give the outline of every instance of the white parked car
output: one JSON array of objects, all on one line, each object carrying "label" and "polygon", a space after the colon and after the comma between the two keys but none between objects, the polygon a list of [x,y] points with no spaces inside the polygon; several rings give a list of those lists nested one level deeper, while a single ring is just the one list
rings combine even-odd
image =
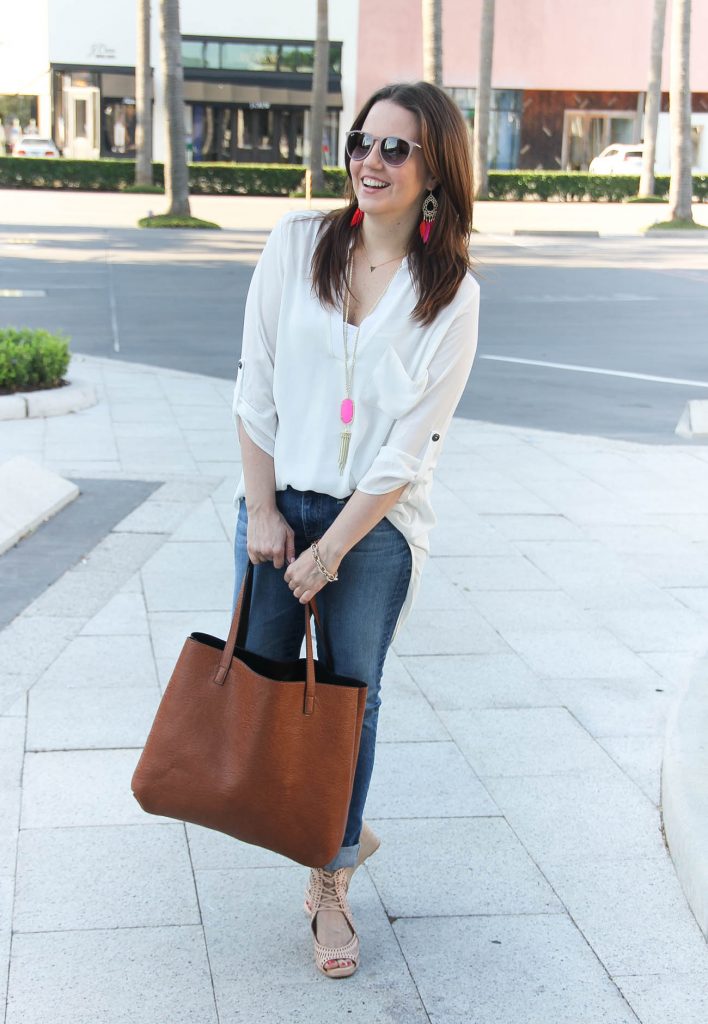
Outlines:
[{"label": "white parked car", "polygon": [[606,148],[589,163],[589,173],[606,174],[641,174],[644,146],[643,144],[612,144]]},{"label": "white parked car", "polygon": [[52,140],[31,135],[25,135],[18,140],[13,150],[13,156],[22,157],[59,157],[59,153],[58,149]]}]

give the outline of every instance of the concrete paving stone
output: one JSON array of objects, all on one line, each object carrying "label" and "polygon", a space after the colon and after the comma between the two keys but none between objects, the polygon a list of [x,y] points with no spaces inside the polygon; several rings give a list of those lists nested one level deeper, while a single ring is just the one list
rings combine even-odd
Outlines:
[{"label": "concrete paving stone", "polygon": [[[71,616],[80,620],[84,620],[96,614],[111,598],[123,579],[116,572],[81,569],[73,569],[66,572],[50,587],[24,610],[23,617],[37,622],[53,616]],[[84,622],[77,622],[77,629],[82,627]]]},{"label": "concrete paving stone", "polygon": [[679,588],[668,589],[667,593],[686,607],[696,612],[706,618],[708,618],[708,587],[704,588],[683,587]]},{"label": "concrete paving stone", "polygon": [[173,406],[201,406],[210,408],[213,416],[217,415],[219,410],[224,409],[226,414],[230,416],[230,410],[219,388],[206,379],[201,379],[194,374],[186,374],[181,378],[171,377],[163,373],[159,378],[159,383],[164,396]]},{"label": "concrete paving stone", "polygon": [[106,379],[105,388],[106,398],[112,407],[114,403],[120,403],[129,401],[146,406],[151,405],[153,401],[167,400],[159,378],[154,374],[145,374],[142,378],[134,374],[124,378],[112,375]]},{"label": "concrete paving stone", "polygon": [[172,540],[176,542],[185,541],[199,542],[204,541],[223,541],[227,536],[211,499],[207,499],[194,508],[173,533]]},{"label": "concrete paving stone", "polygon": [[683,554],[690,553],[691,543],[667,525],[644,524],[618,525],[606,525],[587,525],[584,532],[591,538],[614,552],[631,555],[643,555],[657,552]]},{"label": "concrete paving stone", "polygon": [[93,750],[28,753],[25,758],[22,810],[22,827],[26,829],[67,827],[72,826],[154,824],[167,820],[159,816],[146,815],[131,792],[130,783],[140,755],[140,749],[122,750]]},{"label": "concrete paving stone", "polygon": [[180,424],[171,417],[167,417],[163,420],[142,422],[118,422],[113,424],[113,433],[116,438],[138,438],[151,439],[158,438],[171,440],[181,447],[184,442],[184,436]]},{"label": "concrete paving stone", "polygon": [[450,741],[450,735],[431,705],[420,691],[416,693],[402,692],[397,689],[391,689],[384,680],[381,687],[382,704],[377,727],[377,742],[383,743],[426,741]]},{"label": "concrete paving stone", "polygon": [[641,658],[661,677],[675,686],[683,684],[688,681],[694,669],[696,660],[693,654],[670,652],[641,652]]},{"label": "concrete paving stone", "polygon": [[19,833],[17,880],[13,926],[15,932],[58,931],[95,928],[117,928],[201,924],[186,839],[183,824],[111,827],[32,829]]},{"label": "concrete paving stone", "polygon": [[144,600],[141,592],[121,592],[114,595],[103,608],[86,623],[80,632],[79,636],[118,636],[122,635],[141,636],[148,635],[149,631]]},{"label": "concrete paving stone", "polygon": [[708,514],[693,513],[689,514],[677,513],[662,514],[654,513],[647,517],[648,521],[661,525],[667,523],[670,528],[688,540],[697,542],[708,541]]},{"label": "concrete paving stone", "polygon": [[160,534],[111,532],[82,559],[77,564],[75,572],[105,572],[120,573],[123,579],[138,570],[144,563],[164,542],[164,535]]},{"label": "concrete paving stone", "polygon": [[131,533],[170,534],[174,531],[190,512],[191,505],[185,503],[169,502],[149,499],[114,526],[114,532],[118,533],[125,532]]},{"label": "concrete paving stone", "polygon": [[81,622],[73,618],[42,615],[32,616],[23,614],[12,621],[0,634],[0,679],[8,680],[12,676],[19,676],[25,681],[33,681],[50,665],[80,628]]},{"label": "concrete paving stone", "polygon": [[667,596],[665,608],[594,609],[592,614],[597,623],[604,627],[635,652],[672,650],[698,654],[708,649],[708,621],[699,615],[695,614]]},{"label": "concrete paving stone", "polygon": [[520,487],[507,487],[503,489],[473,488],[456,487],[455,492],[472,510],[479,514],[522,514],[526,515],[535,514],[553,514],[557,511],[546,501],[527,490]]},{"label": "concrete paving stone", "polygon": [[515,591],[508,593],[493,590],[489,591],[474,590],[469,593],[468,600],[502,636],[509,630],[524,629],[583,629],[593,625],[593,618],[561,590],[544,592],[542,600],[535,591]]},{"label": "concrete paving stone", "polygon": [[0,875],[0,1008],[4,1009],[6,1005],[7,987],[7,965],[9,965],[12,933],[12,915],[15,879],[13,875]]},{"label": "concrete paving stone", "polygon": [[626,975],[615,976],[614,980],[642,1024],[665,1024],[669,1021],[679,1021],[683,1024],[703,1024],[708,1016],[708,970],[691,973],[674,973],[670,977],[662,974]]},{"label": "concrete paving stone", "polygon": [[467,450],[456,460],[446,458],[447,452],[445,450],[435,471],[434,494],[434,502],[437,497],[439,484],[443,484],[452,491],[456,493],[464,480],[467,484],[466,489],[478,493],[486,491],[500,491],[505,492],[517,490],[508,474],[492,467],[486,460],[478,459],[473,463]]},{"label": "concrete paving stone", "polygon": [[119,589],[119,593],[133,593],[142,594],[142,582],[139,570],[128,578]]},{"label": "concrete paving stone", "polygon": [[[548,579],[552,581],[552,589],[564,589],[570,594],[582,592],[585,588],[603,584],[607,585],[628,586],[627,567],[619,556],[609,551],[596,541],[556,541],[517,541],[516,546],[520,554]],[[645,582],[636,573],[633,582]]]},{"label": "concrete paving stone", "polygon": [[236,520],[237,514],[232,502],[220,502],[214,501],[214,507],[227,539],[231,546],[233,546],[235,538]]},{"label": "concrete paving stone", "polygon": [[212,492],[222,481],[217,477],[206,477],[198,478],[193,477],[169,480],[153,494],[154,501],[185,503],[192,505],[210,496]]},{"label": "concrete paving stone", "polygon": [[52,470],[69,479],[94,477],[99,478],[115,478],[120,476],[125,468],[119,459],[89,459],[83,460],[79,458],[53,458],[45,455],[42,460],[45,467]]},{"label": "concrete paving stone", "polygon": [[660,552],[644,555],[641,560],[640,572],[661,588],[693,587],[702,588],[708,587],[708,552],[701,552],[698,544],[694,543],[692,552],[681,555],[667,554]]},{"label": "concrete paving stone", "polygon": [[[334,1020],[366,1020],[367,1024],[396,1024],[403,1019],[408,1024],[427,1024],[428,1020],[394,935],[373,886],[365,872],[357,872],[349,895],[361,946],[361,960],[355,983],[336,985],[320,973],[314,964],[312,932],[301,907],[308,874],[301,866],[255,870],[196,871],[196,877],[219,1014],[222,1021],[282,1021],[291,1024],[326,1024]],[[264,976],[263,965],[273,955],[273,921],[278,920],[278,970]],[[263,978],[263,983],[244,984],[244,979]]]},{"label": "concrete paving stone", "polygon": [[243,842],[215,830],[187,823],[186,828],[191,860],[195,870],[226,870],[239,868],[250,869],[273,867],[292,867],[292,861],[274,852],[261,847]]},{"label": "concrete paving stone", "polygon": [[546,707],[542,708],[515,708],[450,711],[441,710],[439,714],[455,742],[478,776],[530,776],[569,773],[605,773],[611,763],[606,752],[564,708]]},{"label": "concrete paving stone", "polygon": [[410,820],[377,820],[371,824],[381,839],[381,846],[366,864],[389,918],[456,916],[481,914],[500,915],[519,913],[566,913],[564,908],[503,817],[477,817],[473,818],[429,818]]},{"label": "concrete paving stone", "polygon": [[553,506],[557,512],[564,515],[583,530],[585,526],[607,524],[628,525],[644,519],[642,511],[623,503],[618,496],[611,497],[607,491],[607,497],[589,501],[576,500],[570,496],[562,499],[555,497],[553,501]]},{"label": "concrete paving stone", "polygon": [[227,636],[230,624],[230,605],[228,610],[204,610],[177,612],[149,612],[148,617],[154,652],[157,660],[166,659],[174,665],[185,642],[192,632],[204,632],[222,639]]},{"label": "concrete paving stone", "polygon": [[169,443],[158,444],[156,441],[149,445],[144,441],[133,439],[119,439],[117,445],[121,464],[127,469],[132,471],[155,472],[155,467],[159,465],[159,473],[161,477],[173,474],[186,474],[198,472],[198,467],[192,456],[185,450],[180,449]]},{"label": "concrete paving stone", "polygon": [[617,677],[646,678],[651,675],[642,659],[613,636],[609,631],[598,628],[582,630],[508,630],[503,637],[507,643],[541,677],[585,678],[612,678]]},{"label": "concrete paving stone", "polygon": [[[0,688],[0,716],[5,717],[14,717],[25,718],[27,710],[27,690],[30,684],[28,683],[27,688],[17,689],[10,689]],[[21,677],[6,677],[14,681],[19,681]]]},{"label": "concrete paving stone", "polygon": [[236,458],[238,442],[236,431],[225,416],[224,426],[219,429],[213,429],[217,425],[212,422],[212,429],[200,429],[192,430],[181,424],[183,437],[188,449],[195,459],[199,461],[229,461]]},{"label": "concrete paving stone", "polygon": [[231,607],[234,579],[233,552],[225,538],[219,542],[203,542],[197,545],[189,542],[167,542],[150,559],[143,568],[142,573],[148,612],[165,611],[193,611],[197,609],[217,610]]},{"label": "concrete paving stone", "polygon": [[120,400],[111,394],[110,399],[111,416],[115,424],[124,424],[134,422],[142,424],[153,423],[160,423],[172,420],[174,413],[170,403],[164,398],[149,397],[147,401],[140,402],[132,401],[125,394],[121,394]]},{"label": "concrete paving stone", "polygon": [[620,769],[613,766],[604,773],[566,774],[522,777],[482,776],[481,780],[520,840],[541,868],[549,861],[653,858],[664,857],[666,850],[661,836],[659,815],[652,803]]},{"label": "concrete paving stone", "polygon": [[403,664],[436,710],[454,710],[489,707],[545,706],[557,703],[552,693],[538,682],[535,674],[514,652],[475,655],[434,657],[417,656],[403,659]]},{"label": "concrete paving stone", "polygon": [[543,685],[555,696],[555,701],[567,709],[593,737],[637,737],[640,741],[664,735],[668,713],[676,697],[677,687],[657,676],[641,679],[624,678],[584,679],[543,679]]},{"label": "concrete paving stone", "polygon": [[7,788],[13,788],[21,785],[22,766],[24,751],[26,724],[24,718],[4,716],[0,720],[0,786]]},{"label": "concrete paving stone", "polygon": [[[627,493],[625,497],[627,504],[645,513],[672,513],[676,511],[684,514],[689,513],[704,514],[706,505],[706,495],[703,490],[699,488],[701,484],[705,488],[705,479],[700,480],[699,487],[689,486],[687,480],[682,477],[667,485],[653,490],[635,490]],[[705,474],[704,468],[701,473]]]},{"label": "concrete paving stone", "polygon": [[412,742],[408,743],[382,743],[377,747],[375,767],[367,799],[367,818],[418,818],[438,816],[465,817],[499,813],[498,809],[455,744],[451,742]]},{"label": "concrete paving stone", "polygon": [[154,928],[100,929],[71,932],[45,932],[15,935],[13,945],[6,1024],[182,1024],[218,1024],[202,927],[197,926]]},{"label": "concrete paving stone", "polygon": [[[201,405],[187,405],[170,402],[172,414],[183,430],[194,431],[209,431],[214,429],[215,423],[215,412],[212,407]],[[236,430],[228,410],[220,410],[220,423],[230,424],[232,440],[237,441]]]},{"label": "concrete paving stone", "polygon": [[77,636],[60,654],[38,682],[37,687],[54,689],[87,688],[93,691],[101,688],[144,687],[154,690],[156,679],[149,636],[119,635],[107,637],[100,636]]},{"label": "concrete paving stone", "polygon": [[[19,825],[21,800],[22,794],[19,786],[4,786],[0,787],[0,876],[10,875],[14,878],[16,863],[16,857],[17,837]],[[0,967],[0,976],[3,971]]]},{"label": "concrete paving stone", "polygon": [[543,863],[544,873],[583,934],[611,975],[654,973],[668,975],[683,971],[708,970],[708,951],[705,940],[687,903],[668,852],[663,858],[636,858],[631,861],[605,859],[578,863],[562,860]]},{"label": "concrete paving stone", "polygon": [[441,559],[441,568],[450,579],[465,591],[479,590],[516,591],[530,590],[535,591],[558,590],[558,585],[521,554],[508,556],[481,556]]},{"label": "concrete paving stone", "polygon": [[440,567],[441,558],[431,557],[424,569],[418,594],[415,603],[415,608],[428,610],[449,609],[459,609],[462,604],[467,604],[467,594],[463,593],[459,585],[452,582]]},{"label": "concrete paving stone", "polygon": [[636,1018],[569,917],[559,914],[416,918],[398,919],[393,927],[432,1024],[539,1024],[637,1024]]},{"label": "concrete paving stone", "polygon": [[234,510],[234,516],[237,515],[233,501],[238,481],[238,479],[224,479],[211,493],[212,500],[218,505],[223,503],[231,506]]},{"label": "concrete paving stone", "polygon": [[504,642],[474,608],[468,607],[440,610],[428,610],[414,607],[409,618],[393,645],[398,655],[440,655],[486,653],[506,650]]},{"label": "concrete paving stone", "polygon": [[510,540],[581,540],[586,539],[584,533],[566,517],[558,513],[548,514],[483,514],[481,518],[492,528]]},{"label": "concrete paving stone", "polygon": [[666,607],[666,594],[662,589],[646,579],[632,573],[628,573],[623,583],[618,584],[606,582],[577,587],[571,582],[567,583],[564,588],[573,598],[578,605],[587,610],[599,609],[606,610],[616,609],[621,610],[630,608],[634,609],[649,608],[661,609]]},{"label": "concrete paving stone", "polygon": [[431,552],[433,556],[456,557],[464,555],[471,556],[514,556],[513,548],[505,538],[482,524],[471,528],[465,512],[465,506],[460,502],[460,510],[454,514],[439,515],[437,507],[438,523],[431,536]]},{"label": "concrete paving stone", "polygon": [[660,780],[664,743],[664,734],[653,736],[607,736],[597,737],[599,743],[619,766],[637,785],[657,808],[660,803]]},{"label": "concrete paving stone", "polygon": [[27,730],[27,751],[143,747],[151,727],[160,699],[160,690],[156,684],[154,688],[136,687],[124,687],[35,689],[29,694],[29,710]]}]

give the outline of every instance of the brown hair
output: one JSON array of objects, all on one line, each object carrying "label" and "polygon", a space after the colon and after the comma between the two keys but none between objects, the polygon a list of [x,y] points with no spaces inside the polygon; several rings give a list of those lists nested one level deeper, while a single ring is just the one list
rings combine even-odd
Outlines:
[{"label": "brown hair", "polygon": [[[434,227],[427,245],[423,243],[417,228],[408,242],[407,256],[418,298],[412,313],[413,319],[424,325],[431,323],[439,311],[452,300],[471,265],[468,247],[472,223],[473,201],[472,165],[466,126],[461,112],[453,101],[441,88],[426,82],[392,84],[381,88],[369,98],[353,121],[352,130],[361,129],[370,110],[378,101],[389,100],[412,112],[419,121],[423,160],[438,183],[433,192],[439,204]],[[350,158],[345,153],[347,207],[324,214],[311,264],[313,291],[323,305],[334,306],[343,300],[347,256],[353,230],[349,222],[358,206],[351,179]]]}]

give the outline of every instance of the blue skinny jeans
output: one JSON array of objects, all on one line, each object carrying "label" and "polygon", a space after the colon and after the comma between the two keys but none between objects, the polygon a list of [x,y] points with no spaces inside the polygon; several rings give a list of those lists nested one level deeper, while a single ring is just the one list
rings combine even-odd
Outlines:
[{"label": "blue skinny jeans", "polygon": [[[316,597],[325,641],[324,646],[316,628],[319,656],[325,651],[331,652],[333,672],[366,681],[368,690],[357,764],[347,823],[340,850],[326,867],[329,871],[356,864],[365,803],[373,769],[383,667],[395,626],[407,592],[412,569],[411,549],[402,533],[385,517],[346,554],[338,569],[338,582],[326,584]],[[304,637],[303,606],[290,590],[284,578],[285,566],[278,570],[269,562],[254,566],[253,596],[245,648],[255,653],[280,660],[298,659]],[[326,532],[348,501],[313,491],[298,491],[289,486],[275,494],[278,508],[294,532],[297,557]],[[247,513],[245,501],[240,499],[235,540],[235,579],[233,609],[248,565],[247,540]]]}]

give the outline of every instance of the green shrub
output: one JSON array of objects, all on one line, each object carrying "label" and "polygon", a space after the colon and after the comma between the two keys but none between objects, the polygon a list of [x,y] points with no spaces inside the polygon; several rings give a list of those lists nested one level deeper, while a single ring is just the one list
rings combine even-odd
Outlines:
[{"label": "green shrub", "polygon": [[138,226],[142,228],[189,228],[220,229],[220,225],[213,222],[189,216],[152,215],[138,220]]},{"label": "green shrub", "polygon": [[8,327],[0,330],[0,393],[11,393],[27,389],[59,387],[62,383],[70,361],[69,339],[60,334],[52,334],[46,330]]},{"label": "green shrub", "polygon": [[[573,171],[531,170],[492,171],[489,175],[489,200],[588,201],[621,202],[638,195],[639,175],[600,175]],[[134,160],[85,160],[0,157],[0,188],[31,188],[123,192],[136,192]],[[304,194],[305,167],[299,165],[223,163],[189,163],[189,185],[191,194],[269,196],[287,196]],[[324,196],[339,197],[343,195],[346,176],[344,167],[326,167]],[[708,202],[708,174],[693,175],[693,195],[696,202]],[[655,175],[655,196],[668,196],[670,175]],[[164,189],[164,164],[152,163],[154,190]]]}]

